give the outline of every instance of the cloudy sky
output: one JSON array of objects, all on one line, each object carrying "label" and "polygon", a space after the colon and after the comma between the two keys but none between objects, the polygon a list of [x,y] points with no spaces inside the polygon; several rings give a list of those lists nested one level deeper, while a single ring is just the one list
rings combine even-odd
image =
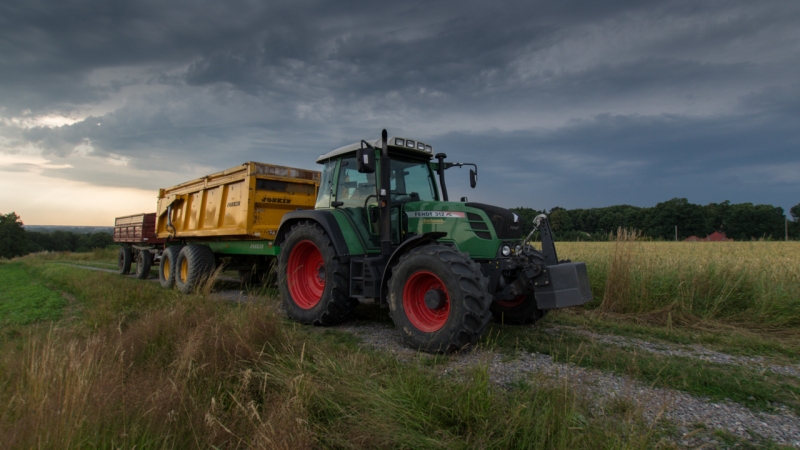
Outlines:
[{"label": "cloudy sky", "polygon": [[403,2],[226,0],[214,1],[3,0],[0,4],[0,213],[16,211],[27,224],[110,225],[116,215],[155,210],[156,190],[251,160],[315,169],[316,156],[353,141],[378,138],[383,127],[391,134],[417,138],[448,154],[450,160],[479,164],[479,186],[471,191],[466,169],[448,171],[450,195],[507,207],[597,207],[625,203],[644,207],[679,196],[701,204],[724,201],[766,203],[788,208],[800,202],[800,2],[788,0],[680,1],[435,1]]}]

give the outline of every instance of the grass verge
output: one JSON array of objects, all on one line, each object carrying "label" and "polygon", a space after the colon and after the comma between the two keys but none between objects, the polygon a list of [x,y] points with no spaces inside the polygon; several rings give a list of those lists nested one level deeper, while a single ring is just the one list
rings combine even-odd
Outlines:
[{"label": "grass verge", "polygon": [[25,261],[27,273],[74,296],[80,305],[79,320],[29,328],[0,340],[0,438],[0,448],[33,448],[133,447],[186,448],[207,447],[300,448],[650,448],[655,432],[629,411],[599,413],[565,385],[523,384],[504,391],[489,384],[488,368],[479,366],[458,380],[439,377],[437,371],[423,364],[402,363],[388,354],[355,349],[351,342],[281,320],[275,312],[275,300],[232,305],[201,295],[178,295],[146,282],[31,259]]}]

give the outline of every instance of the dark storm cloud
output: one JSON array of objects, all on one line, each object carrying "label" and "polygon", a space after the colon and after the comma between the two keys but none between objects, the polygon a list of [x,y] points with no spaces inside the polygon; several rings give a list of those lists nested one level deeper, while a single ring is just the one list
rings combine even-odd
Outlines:
[{"label": "dark storm cloud", "polygon": [[[189,165],[219,169],[250,159],[312,168],[316,155],[358,139],[376,136],[383,126],[393,134],[419,135],[457,159],[481,162],[481,189],[486,201],[522,205],[533,202],[527,193],[532,185],[561,206],[595,206],[624,202],[646,205],[689,193],[713,202],[736,196],[733,201],[791,202],[786,189],[800,189],[800,182],[787,173],[757,182],[774,167],[795,167],[800,110],[800,4],[783,1],[518,2],[492,3],[481,1],[410,2],[238,1],[113,2],[32,0],[0,2],[0,140],[10,150],[32,145],[59,164],[73,164],[72,170],[46,169],[45,175],[89,181],[101,185],[157,187],[167,182],[146,177],[148,170],[178,176]],[[80,117],[78,122],[60,127],[37,126],[36,118],[49,113]],[[109,159],[139,172],[95,169]],[[499,186],[511,185],[512,196]]]}]

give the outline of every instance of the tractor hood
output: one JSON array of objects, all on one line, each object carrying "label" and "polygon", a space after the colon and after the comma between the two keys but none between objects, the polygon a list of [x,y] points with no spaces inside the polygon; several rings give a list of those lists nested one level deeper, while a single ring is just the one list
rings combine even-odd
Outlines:
[{"label": "tractor hood", "polygon": [[514,240],[518,240],[522,238],[522,226],[518,215],[507,209],[495,206],[479,203],[465,203],[466,207],[479,209],[486,213],[487,216],[494,228],[496,234],[499,239],[506,240],[510,239]]},{"label": "tractor hood", "polygon": [[495,258],[498,250],[503,242],[518,241],[522,238],[522,228],[519,216],[507,209],[479,203],[446,202],[428,201],[403,203],[403,208],[406,224],[404,228],[410,233],[419,234],[430,232],[444,232],[448,235],[439,241],[454,242],[461,251],[469,252],[473,258],[484,259]]}]

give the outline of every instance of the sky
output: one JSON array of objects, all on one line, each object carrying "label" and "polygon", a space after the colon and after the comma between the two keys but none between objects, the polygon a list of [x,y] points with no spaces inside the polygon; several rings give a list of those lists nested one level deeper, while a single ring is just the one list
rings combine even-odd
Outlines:
[{"label": "sky", "polygon": [[373,1],[141,0],[129,3],[100,0],[5,0],[0,3],[0,213],[15,211],[26,224],[112,225],[114,216],[155,211],[157,190],[252,160],[317,170],[316,157],[351,142],[379,138],[381,131],[426,142],[455,162],[479,164],[478,186],[470,190],[468,169],[447,171],[449,196],[506,207],[585,208],[625,204],[645,207],[680,196],[698,204],[726,201],[771,204],[787,209],[800,202],[800,2],[788,0],[676,1]]}]

